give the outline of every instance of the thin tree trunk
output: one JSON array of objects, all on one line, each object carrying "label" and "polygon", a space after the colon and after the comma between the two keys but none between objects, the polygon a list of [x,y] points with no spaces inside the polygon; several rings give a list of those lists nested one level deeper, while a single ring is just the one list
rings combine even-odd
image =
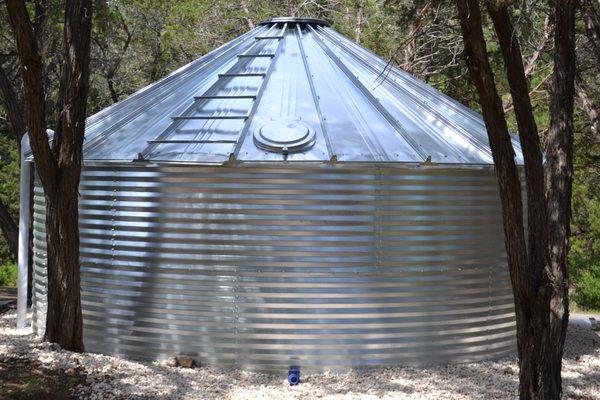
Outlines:
[{"label": "thin tree trunk", "polygon": [[17,96],[9,79],[1,65],[0,66],[0,96],[8,118],[11,132],[17,144],[20,155],[21,144],[21,140],[26,130],[26,125],[22,110],[19,104]]},{"label": "thin tree trunk", "polygon": [[111,98],[112,102],[116,104],[119,100],[119,95],[116,90],[114,86],[114,81],[113,76],[107,76],[106,79],[107,84]]},{"label": "thin tree trunk", "polygon": [[510,18],[507,6],[496,8],[494,4],[488,0],[486,4],[494,26],[500,45],[505,65],[515,112],[524,160],[524,166],[527,190],[528,230],[528,248],[529,262],[536,281],[536,287],[540,287],[542,272],[548,264],[547,243],[544,232],[547,232],[547,221],[544,188],[544,176],[540,143],[537,127],[529,95],[529,87],[524,66],[519,42]]},{"label": "thin tree trunk", "polygon": [[581,0],[582,15],[585,27],[586,35],[592,47],[596,59],[600,64],[600,5],[597,0]]},{"label": "thin tree trunk", "polygon": [[598,142],[600,142],[600,107],[597,106],[589,96],[587,90],[585,83],[582,81],[581,77],[577,76],[576,79],[576,91],[579,102],[578,103],[580,108],[585,112],[588,117],[590,124],[589,128],[593,138]]},{"label": "thin tree trunk", "polygon": [[402,68],[409,72],[414,73],[417,59],[417,49],[419,34],[422,28],[424,18],[431,8],[433,4],[429,1],[423,4],[419,1],[415,3],[415,15],[410,25],[404,47],[404,61],[402,65]]},{"label": "thin tree trunk", "polygon": [[241,2],[241,6],[244,13],[244,19],[247,25],[250,30],[255,28],[255,26],[253,22],[250,17],[250,14],[248,4],[248,0],[244,0]]},{"label": "thin tree trunk", "polygon": [[[503,212],[503,222],[509,267],[517,309],[517,319],[522,318],[522,301],[532,296],[533,280],[528,274],[527,252],[525,246],[525,237],[523,225],[523,212],[519,174],[514,159],[514,154],[501,101],[496,89],[492,72],[489,62],[481,24],[481,14],[477,0],[457,0],[458,8],[465,47],[465,54],[470,75],[478,91],[482,108],[484,120],[486,126],[496,168]],[[525,282],[521,281],[521,277],[525,278]]]},{"label": "thin tree trunk", "polygon": [[356,7],[356,22],[354,31],[355,35],[355,43],[360,44],[361,39],[362,35],[364,20],[364,0],[357,0]]},{"label": "thin tree trunk", "polygon": [[7,206],[0,200],[0,228],[2,231],[3,236],[8,246],[10,253],[14,260],[17,260],[18,256],[18,235],[19,233],[17,225],[13,219]]}]

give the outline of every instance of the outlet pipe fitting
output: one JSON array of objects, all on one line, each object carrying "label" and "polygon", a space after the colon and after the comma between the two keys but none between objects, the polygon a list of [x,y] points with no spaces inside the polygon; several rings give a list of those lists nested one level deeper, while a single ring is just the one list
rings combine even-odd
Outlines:
[{"label": "outlet pipe fitting", "polygon": [[298,385],[300,382],[300,369],[299,367],[295,367],[291,366],[288,372],[288,376],[287,380],[291,386]]}]

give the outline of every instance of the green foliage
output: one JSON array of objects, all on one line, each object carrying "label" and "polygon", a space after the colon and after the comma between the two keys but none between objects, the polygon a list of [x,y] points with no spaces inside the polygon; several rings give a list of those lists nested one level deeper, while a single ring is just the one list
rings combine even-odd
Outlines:
[{"label": "green foliage", "polygon": [[18,268],[16,263],[9,262],[0,266],[0,286],[16,286],[18,277]]},{"label": "green foliage", "polygon": [[583,309],[600,309],[600,261],[590,265],[584,264],[571,263],[571,267],[578,272],[574,278],[576,285],[572,298],[579,307]]},{"label": "green foliage", "polygon": [[600,178],[593,167],[578,169],[575,175],[573,194],[573,220],[570,255],[569,253],[571,282],[574,290],[572,297],[579,307],[586,309],[591,308],[600,310],[600,189],[597,183]]}]

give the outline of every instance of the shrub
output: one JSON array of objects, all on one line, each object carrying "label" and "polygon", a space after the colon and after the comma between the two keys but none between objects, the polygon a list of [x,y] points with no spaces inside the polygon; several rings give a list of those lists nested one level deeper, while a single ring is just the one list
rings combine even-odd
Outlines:
[{"label": "shrub", "polygon": [[10,262],[0,266],[0,286],[17,286],[18,269],[17,264]]},{"label": "shrub", "polygon": [[572,297],[579,307],[586,309],[600,309],[600,262],[597,262],[580,272],[574,281],[575,289]]}]

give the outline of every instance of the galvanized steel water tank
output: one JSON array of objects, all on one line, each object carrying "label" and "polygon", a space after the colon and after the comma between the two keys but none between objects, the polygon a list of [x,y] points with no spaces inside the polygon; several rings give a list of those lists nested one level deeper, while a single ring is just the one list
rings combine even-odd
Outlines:
[{"label": "galvanized steel water tank", "polygon": [[[486,131],[480,116],[332,30],[325,21],[293,18],[271,20],[88,119],[80,204],[82,291],[85,347],[88,351],[150,359],[184,354],[196,357],[204,364],[242,366],[246,368],[275,369],[295,365],[311,369],[488,359],[512,352],[515,346],[515,320],[502,231],[500,203]],[[43,193],[37,184],[35,195],[35,328],[43,332],[46,286]]]}]

